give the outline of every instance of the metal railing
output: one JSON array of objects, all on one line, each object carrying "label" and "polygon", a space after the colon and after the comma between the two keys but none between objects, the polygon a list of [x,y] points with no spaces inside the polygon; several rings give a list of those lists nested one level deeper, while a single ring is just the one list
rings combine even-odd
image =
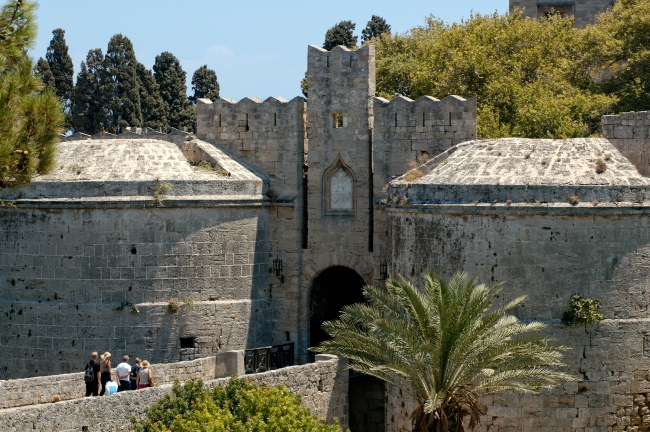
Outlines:
[{"label": "metal railing", "polygon": [[246,374],[250,374],[264,372],[294,365],[294,342],[290,342],[285,344],[249,349],[246,349],[244,353],[244,364]]}]

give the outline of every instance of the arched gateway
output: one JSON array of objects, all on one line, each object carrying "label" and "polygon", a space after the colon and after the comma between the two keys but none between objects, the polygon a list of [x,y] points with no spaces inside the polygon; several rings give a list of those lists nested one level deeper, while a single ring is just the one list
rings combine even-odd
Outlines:
[{"label": "arched gateway", "polygon": [[[364,302],[363,292],[364,280],[356,271],[344,266],[334,266],[323,271],[313,280],[310,293],[310,346],[315,347],[329,338],[322,328],[322,322],[338,319],[344,306]],[[361,374],[351,373],[349,387],[349,427],[355,432],[380,432],[385,430],[385,409],[384,405],[385,391],[385,386],[383,382],[375,378]]]}]

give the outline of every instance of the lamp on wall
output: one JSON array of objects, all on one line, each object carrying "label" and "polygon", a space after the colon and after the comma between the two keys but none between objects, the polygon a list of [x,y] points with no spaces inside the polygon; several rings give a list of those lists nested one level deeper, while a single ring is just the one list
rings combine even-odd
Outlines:
[{"label": "lamp on wall", "polygon": [[281,283],[284,283],[284,278],[282,264],[282,260],[281,258],[280,260],[278,256],[277,258],[273,260],[273,267],[276,277],[279,279]]},{"label": "lamp on wall", "polygon": [[387,279],[388,275],[388,267],[386,259],[385,261],[380,264],[380,279],[383,280]]}]

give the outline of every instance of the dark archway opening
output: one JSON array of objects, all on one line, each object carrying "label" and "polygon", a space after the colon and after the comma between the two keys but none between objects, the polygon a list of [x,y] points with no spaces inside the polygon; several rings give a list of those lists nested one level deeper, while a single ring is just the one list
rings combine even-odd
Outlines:
[{"label": "dark archway opening", "polygon": [[330,338],[322,328],[322,322],[339,319],[343,306],[364,302],[362,290],[365,283],[357,272],[349,268],[341,266],[337,266],[326,269],[316,277],[312,285],[310,303],[310,346],[317,347],[322,342]]},{"label": "dark archway opening", "polygon": [[[315,347],[330,337],[322,330],[322,322],[338,319],[344,306],[352,304],[365,302],[362,292],[365,283],[356,271],[342,266],[336,266],[324,270],[320,275],[316,277],[312,285],[310,301],[310,346]],[[351,372],[349,384],[349,425],[352,432],[381,432],[385,430],[385,384],[376,378]]]}]

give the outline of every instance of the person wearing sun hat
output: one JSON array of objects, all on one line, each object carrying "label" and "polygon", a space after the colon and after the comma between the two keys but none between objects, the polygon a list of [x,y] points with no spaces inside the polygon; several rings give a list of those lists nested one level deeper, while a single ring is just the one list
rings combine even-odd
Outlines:
[{"label": "person wearing sun hat", "polygon": [[139,372],[136,380],[137,388],[140,389],[146,388],[154,386],[154,382],[152,376],[151,370],[149,369],[150,363],[146,360],[142,360],[142,368]]}]

